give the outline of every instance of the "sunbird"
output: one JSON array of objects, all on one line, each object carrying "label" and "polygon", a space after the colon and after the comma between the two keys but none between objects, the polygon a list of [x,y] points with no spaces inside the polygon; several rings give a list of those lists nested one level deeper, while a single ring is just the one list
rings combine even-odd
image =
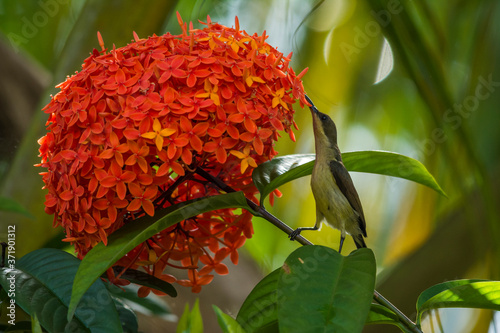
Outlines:
[{"label": "sunbird", "polygon": [[305,96],[309,103],[313,121],[313,129],[314,133],[316,158],[311,177],[311,187],[316,204],[316,224],[312,227],[300,227],[293,231],[289,236],[292,241],[304,230],[319,230],[323,220],[332,227],[340,230],[341,234],[339,252],[340,253],[347,233],[352,236],[357,248],[366,247],[363,236],[367,237],[365,219],[360,199],[349,174],[342,161],[341,153],[337,143],[337,130],[334,121],[327,115],[321,112],[315,107],[310,98]]}]

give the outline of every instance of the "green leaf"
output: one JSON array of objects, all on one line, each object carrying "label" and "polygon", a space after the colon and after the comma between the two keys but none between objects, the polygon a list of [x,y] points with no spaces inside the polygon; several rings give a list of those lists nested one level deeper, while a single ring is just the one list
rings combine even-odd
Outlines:
[{"label": "green leaf", "polygon": [[189,322],[190,312],[189,305],[190,304],[186,303],[184,309],[184,311],[178,322],[176,330],[176,333],[190,332],[189,331]]},{"label": "green leaf", "polygon": [[280,331],[287,332],[361,332],[369,312],[374,290],[376,269],[375,259],[373,253],[370,249],[364,248],[352,252],[349,256],[345,257],[330,248],[322,246],[303,246],[292,253],[286,260],[280,271],[277,293],[281,295],[278,299],[278,319]]},{"label": "green leaf", "polygon": [[396,322],[398,321],[398,318],[396,314],[384,306],[377,304],[371,304],[371,308],[366,321],[366,324],[384,324]]},{"label": "green leaf", "polygon": [[400,328],[402,332],[409,333],[414,333],[408,329],[405,325],[401,324],[396,314],[387,308],[381,305],[377,304],[371,304],[370,311],[366,320],[366,324],[389,324],[394,325]]},{"label": "green leaf", "polygon": [[276,269],[265,277],[255,286],[242,305],[238,313],[236,320],[246,332],[261,332],[275,332],[278,330],[277,299],[277,291],[278,281],[280,274],[280,269]]},{"label": "green leaf", "polygon": [[95,280],[117,261],[138,245],[159,232],[181,221],[205,212],[219,209],[232,208],[232,207],[250,209],[242,192],[235,192],[205,198],[192,200],[174,205],[165,209],[158,210],[153,217],[146,216],[133,221],[127,224],[109,236],[107,247],[102,243],[100,243],[87,253],[80,266],[74,281],[70,305],[68,314],[68,318],[72,318],[73,312],[84,293]]},{"label": "green leaf", "polygon": [[190,315],[190,328],[189,332],[192,333],[196,333],[198,332],[203,333],[203,323],[201,313],[199,307],[199,299],[196,299],[196,300]]},{"label": "green leaf", "polygon": [[199,308],[199,299],[196,299],[195,303],[191,312],[189,309],[189,304],[186,304],[184,312],[179,321],[176,331],[178,333],[203,333],[203,324],[201,314]]},{"label": "green leaf", "polygon": [[306,176],[311,174],[314,163],[315,155],[313,154],[295,154],[293,155],[279,156],[258,166],[252,173],[253,182],[261,194],[260,200],[261,206],[266,197],[277,188],[286,183],[301,177]]},{"label": "green leaf", "polygon": [[440,308],[447,308],[451,307],[458,308],[480,308],[500,311],[500,281],[476,280],[456,280],[442,283],[433,286],[421,293],[417,301],[417,323],[420,323],[422,315],[425,311]]},{"label": "green leaf", "polygon": [[[66,252],[55,249],[40,249],[27,254],[16,262],[16,269],[0,268],[0,283],[6,291],[13,290],[16,302],[23,310],[32,316],[36,315],[41,325],[50,332],[62,332],[66,329],[76,331],[89,332],[121,332],[121,327],[118,313],[108,292],[101,281],[95,281],[81,299],[80,305],[76,308],[75,315],[69,323],[67,319],[68,306],[70,302],[71,289],[74,277],[81,261]],[[15,281],[15,288],[11,288],[10,281]]]},{"label": "green leaf", "polygon": [[[354,152],[347,152],[342,154],[343,162],[347,170],[359,172],[371,173],[401,178],[419,183],[432,189],[445,196],[446,195],[439,185],[423,164],[416,160],[407,156],[391,152],[379,151],[358,151]],[[275,158],[260,165],[253,172],[253,180],[261,195],[261,204],[266,197],[274,190],[283,184],[304,176],[310,175],[314,166],[315,154],[295,154]]]},{"label": "green leaf", "polygon": [[226,314],[215,305],[212,305],[213,308],[216,314],[219,325],[222,329],[223,333],[245,333],[245,332],[235,319],[230,316]]},{"label": "green leaf", "polygon": [[31,329],[33,333],[42,333],[43,331],[41,327],[40,323],[37,317],[36,312],[32,317],[32,322]]},{"label": "green leaf", "polygon": [[19,203],[13,199],[5,197],[0,197],[0,211],[18,213],[30,218],[34,218],[34,216]]},{"label": "green leaf", "polygon": [[353,171],[378,174],[401,178],[415,182],[426,186],[445,196],[446,195],[434,178],[422,163],[412,158],[397,153],[382,151],[357,151],[342,154],[344,164],[349,171]]}]

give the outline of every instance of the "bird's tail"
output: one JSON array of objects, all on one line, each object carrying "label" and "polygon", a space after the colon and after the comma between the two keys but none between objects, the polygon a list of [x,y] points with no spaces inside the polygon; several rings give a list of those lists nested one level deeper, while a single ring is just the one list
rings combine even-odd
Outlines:
[{"label": "bird's tail", "polygon": [[352,236],[356,246],[358,249],[361,248],[365,248],[367,247],[363,237],[364,236],[360,234],[355,236],[354,235]]}]

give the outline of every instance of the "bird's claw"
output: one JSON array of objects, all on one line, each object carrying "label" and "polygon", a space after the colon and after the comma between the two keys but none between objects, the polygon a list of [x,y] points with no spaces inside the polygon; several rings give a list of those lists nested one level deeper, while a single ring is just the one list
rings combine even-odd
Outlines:
[{"label": "bird's claw", "polygon": [[302,230],[299,228],[296,229],[289,234],[289,239],[292,241],[294,241],[296,237],[298,237],[300,234]]}]

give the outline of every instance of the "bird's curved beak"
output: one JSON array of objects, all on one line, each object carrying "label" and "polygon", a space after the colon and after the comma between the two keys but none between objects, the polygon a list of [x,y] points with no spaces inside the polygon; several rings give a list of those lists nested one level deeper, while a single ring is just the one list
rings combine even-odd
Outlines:
[{"label": "bird's curved beak", "polygon": [[308,108],[310,108],[311,112],[318,113],[319,111],[315,106],[311,99],[306,95],[305,96],[305,97],[309,104],[310,104],[312,105]]}]

